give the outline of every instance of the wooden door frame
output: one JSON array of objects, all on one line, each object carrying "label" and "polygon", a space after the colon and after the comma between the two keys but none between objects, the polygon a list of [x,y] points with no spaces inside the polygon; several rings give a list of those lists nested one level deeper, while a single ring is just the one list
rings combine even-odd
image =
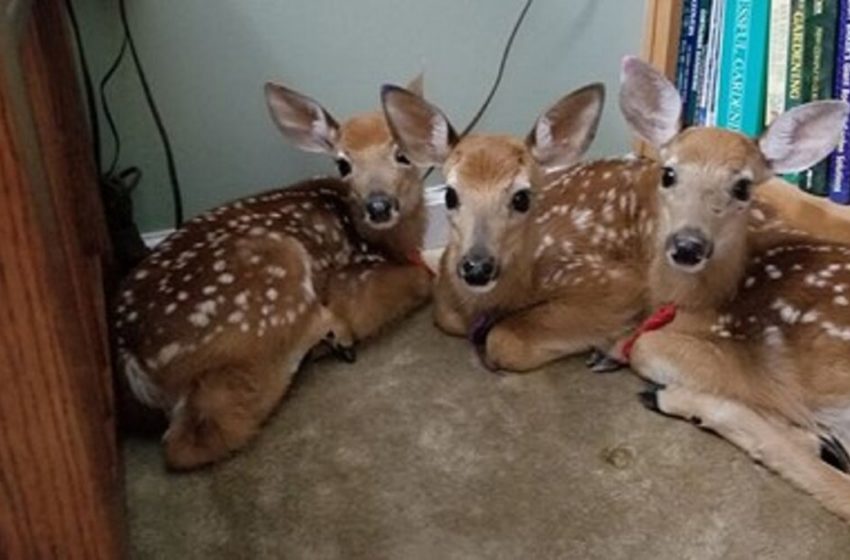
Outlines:
[{"label": "wooden door frame", "polygon": [[118,460],[105,324],[101,262],[107,251],[96,174],[92,161],[63,5],[55,0],[0,0],[0,389],[0,558],[50,558],[111,559],[125,556],[125,526],[121,468]]}]

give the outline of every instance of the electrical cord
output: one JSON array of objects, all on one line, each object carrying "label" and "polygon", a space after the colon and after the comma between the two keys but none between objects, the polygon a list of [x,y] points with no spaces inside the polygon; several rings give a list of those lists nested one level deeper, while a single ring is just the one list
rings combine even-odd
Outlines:
[{"label": "electrical cord", "polygon": [[[489,107],[497,92],[501,84],[505,71],[513,46],[515,39],[534,0],[527,0],[520,12],[510,33],[507,40],[501,56],[496,76],[492,85],[484,101],[465,128],[460,134],[460,138],[462,138],[471,132],[481,119]],[[434,167],[430,167],[423,176],[422,180],[427,179],[434,170]]]},{"label": "electrical cord", "polygon": [[137,71],[146,101],[157,128],[165,154],[172,195],[174,209],[175,227],[179,227],[183,221],[183,210],[182,193],[169,137],[154,99],[136,48],[130,28],[126,11],[125,0],[119,0],[119,8],[122,25],[124,29],[130,53]]},{"label": "electrical cord", "polygon": [[93,84],[90,71],[84,49],[79,25],[73,5],[71,0],[65,0],[66,10],[67,10],[74,38],[81,71],[83,79],[86,101],[94,151],[94,156],[98,171],[100,173],[102,164],[100,131],[97,112],[95,102]]},{"label": "electrical cord", "polygon": [[502,53],[496,77],[487,96],[479,109],[466,127],[459,137],[463,137],[473,130],[489,107],[501,84],[509,57],[516,37],[529,10],[534,0],[527,0],[520,13],[511,31]]},{"label": "electrical cord", "polygon": [[128,47],[128,40],[125,33],[119,52],[106,72],[100,82],[99,86],[100,102],[104,116],[109,126],[114,145],[114,152],[108,168],[105,172],[106,177],[114,174],[116,168],[119,160],[122,146],[120,136],[113,116],[107,100],[106,89],[110,81],[123,61]]}]

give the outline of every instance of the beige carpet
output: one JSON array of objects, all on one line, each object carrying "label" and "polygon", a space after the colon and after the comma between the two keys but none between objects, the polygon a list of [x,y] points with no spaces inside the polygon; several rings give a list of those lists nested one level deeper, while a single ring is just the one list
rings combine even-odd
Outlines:
[{"label": "beige carpet", "polygon": [[132,550],[134,557],[162,560],[199,558],[374,559],[748,559],[850,559],[850,528],[723,441],[692,426],[644,411],[634,396],[642,384],[628,372],[599,376],[587,372],[578,358],[526,376],[498,376],[483,370],[466,342],[438,334],[425,311],[361,350],[356,365],[325,361],[310,365],[256,442],[232,460],[202,472],[180,475],[165,473],[156,441],[130,440],[125,445]]}]

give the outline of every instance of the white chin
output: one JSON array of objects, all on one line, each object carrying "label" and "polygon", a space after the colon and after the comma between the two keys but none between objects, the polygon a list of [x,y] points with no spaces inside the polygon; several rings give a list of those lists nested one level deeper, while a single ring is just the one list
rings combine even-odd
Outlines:
[{"label": "white chin", "polygon": [[497,280],[494,280],[483,286],[474,286],[467,283],[461,279],[461,281],[466,289],[470,292],[476,294],[482,294],[487,293],[493,290],[497,284]]},{"label": "white chin", "polygon": [[685,273],[694,274],[698,273],[704,270],[708,263],[708,259],[704,259],[695,265],[690,266],[677,263],[668,253],[667,257],[668,263],[675,269]]},{"label": "white chin", "polygon": [[378,230],[387,230],[392,228],[396,226],[399,220],[398,218],[398,214],[394,214],[388,221],[384,222],[377,223],[372,221],[367,217],[366,222],[371,229]]}]

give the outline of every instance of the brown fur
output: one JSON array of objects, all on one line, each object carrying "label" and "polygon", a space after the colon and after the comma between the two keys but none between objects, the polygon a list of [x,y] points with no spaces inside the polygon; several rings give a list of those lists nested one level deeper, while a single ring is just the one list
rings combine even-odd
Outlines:
[{"label": "brown fur", "polygon": [[[713,428],[820,499],[830,509],[850,521],[850,510],[835,497],[850,495],[850,479],[820,461],[812,450],[799,447],[787,438],[788,426],[798,426],[815,434],[824,432],[850,445],[850,247],[806,234],[803,230],[818,231],[817,223],[794,228],[765,221],[765,208],[731,200],[727,188],[743,168],[760,184],[770,174],[752,142],[734,134],[698,129],[678,136],[660,155],[679,169],[680,184],[658,194],[659,214],[668,216],[659,226],[649,283],[654,303],[673,302],[679,310],[676,320],[661,330],[641,336],[633,348],[632,367],[653,382],[695,390],[693,399],[659,405],[664,412],[679,415],[705,413],[704,399],[728,399],[724,405],[735,414],[713,414]],[[722,240],[707,266],[699,272],[683,272],[668,262],[660,242],[682,224],[700,227],[713,241]],[[683,200],[695,194],[703,200],[730,198],[724,211],[709,214],[683,204]],[[779,428],[761,419],[760,414],[777,420]],[[699,178],[688,174],[688,170],[701,169]]]},{"label": "brown fur", "polygon": [[[242,199],[207,212],[188,222],[159,246],[124,282],[113,314],[119,369],[127,374],[137,398],[168,413],[171,422],[164,439],[167,465],[180,469],[197,467],[221,459],[248,442],[281,398],[304,357],[322,341],[342,348],[378,332],[383,326],[425,303],[430,295],[430,272],[408,260],[420,251],[426,218],[418,170],[394,161],[395,148],[381,114],[373,113],[352,118],[341,126],[339,148],[352,163],[353,172],[347,180],[322,179]],[[363,199],[376,186],[399,200],[399,220],[389,229],[374,229],[364,220]]]}]

